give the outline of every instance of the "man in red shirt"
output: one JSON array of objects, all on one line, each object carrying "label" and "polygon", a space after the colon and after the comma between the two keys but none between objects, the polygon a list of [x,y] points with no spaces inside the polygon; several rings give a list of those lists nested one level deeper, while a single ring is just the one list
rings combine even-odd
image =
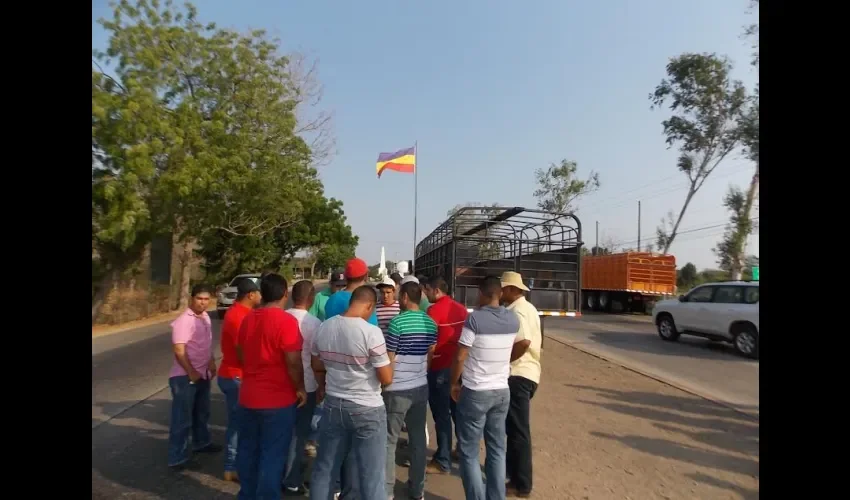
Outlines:
[{"label": "man in red shirt", "polygon": [[280,499],[282,479],[296,417],[296,408],[305,405],[306,397],[301,357],[302,339],[297,319],[282,309],[286,303],[288,286],[285,278],[277,274],[268,274],[261,279],[262,305],[246,316],[240,327],[236,349],[242,363],[242,383],[239,394],[239,417],[237,469],[241,486],[238,499]]},{"label": "man in red shirt", "polygon": [[427,473],[447,474],[451,471],[452,447],[452,422],[456,420],[456,405],[451,396],[450,368],[458,348],[458,341],[468,313],[466,307],[450,297],[447,283],[442,277],[435,277],[430,279],[426,285],[425,291],[431,305],[426,312],[437,325],[438,329],[437,343],[427,376],[429,388],[429,405],[434,419],[437,436],[437,450],[426,468]]},{"label": "man in red shirt", "polygon": [[242,379],[242,369],[236,353],[236,344],[239,331],[243,319],[260,303],[261,297],[259,288],[253,279],[245,278],[237,282],[237,297],[232,306],[228,309],[222,324],[220,346],[223,357],[218,372],[218,385],[226,400],[227,412],[226,446],[224,466],[224,480],[229,481],[237,481],[236,464],[238,429],[238,415],[237,410],[239,398],[239,390]]}]

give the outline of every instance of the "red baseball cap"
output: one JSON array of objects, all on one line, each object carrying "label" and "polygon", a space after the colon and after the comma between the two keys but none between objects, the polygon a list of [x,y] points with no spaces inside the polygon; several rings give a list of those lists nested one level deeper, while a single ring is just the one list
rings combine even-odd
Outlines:
[{"label": "red baseball cap", "polygon": [[347,261],[345,268],[345,276],[347,279],[363,277],[368,274],[368,267],[366,263],[361,259],[355,257]]}]

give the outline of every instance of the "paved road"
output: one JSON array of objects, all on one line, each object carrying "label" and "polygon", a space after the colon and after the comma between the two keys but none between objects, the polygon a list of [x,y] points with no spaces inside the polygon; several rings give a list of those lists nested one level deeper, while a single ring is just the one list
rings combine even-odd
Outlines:
[{"label": "paved road", "polygon": [[610,360],[673,384],[681,388],[757,416],[759,412],[759,362],[740,357],[730,345],[697,338],[683,336],[675,343],[661,341],[650,318],[646,316],[587,314],[580,319],[560,318],[546,318],[545,333],[585,351],[600,355]]}]

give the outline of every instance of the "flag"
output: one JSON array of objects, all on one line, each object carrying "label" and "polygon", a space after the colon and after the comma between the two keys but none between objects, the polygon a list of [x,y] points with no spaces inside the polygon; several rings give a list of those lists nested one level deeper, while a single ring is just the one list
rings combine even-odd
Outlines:
[{"label": "flag", "polygon": [[385,170],[390,170],[403,173],[414,173],[416,160],[415,157],[415,146],[390,153],[380,153],[376,165],[376,172],[379,179]]}]

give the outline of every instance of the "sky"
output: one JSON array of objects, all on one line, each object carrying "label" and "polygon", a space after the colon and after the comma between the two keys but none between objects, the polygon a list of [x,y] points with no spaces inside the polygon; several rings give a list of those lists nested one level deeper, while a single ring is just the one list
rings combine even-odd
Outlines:
[{"label": "sky", "polygon": [[[360,239],[357,256],[376,264],[383,245],[388,260],[412,259],[414,236],[414,175],[391,172],[375,177],[377,155],[418,144],[418,195],[417,240],[421,240],[446,218],[447,211],[459,204],[493,204],[534,208],[535,170],[564,159],[576,161],[581,178],[598,171],[602,188],[577,202],[586,246],[595,244],[595,224],[599,223],[599,241],[635,248],[638,235],[638,200],[641,204],[642,246],[654,240],[655,227],[671,209],[677,216],[687,192],[687,178],[675,169],[677,151],[666,147],[661,124],[670,112],[650,109],[648,95],[664,77],[668,59],[684,52],[714,52],[728,56],[735,65],[733,76],[752,89],[759,75],[749,64],[751,44],[741,37],[744,26],[757,20],[745,0],[612,0],[604,2],[545,0],[524,3],[505,0],[360,1],[198,0],[200,20],[243,31],[260,28],[281,39],[281,50],[305,52],[316,59],[324,93],[321,108],[332,113],[337,155],[319,171],[328,195],[342,200],[348,221]],[[721,202],[730,185],[748,186],[755,167],[738,153],[729,156],[709,178],[689,206],[672,249],[679,266],[691,261],[699,268],[716,268],[716,258],[710,249],[720,240],[728,215]],[[111,14],[106,0],[92,1],[92,48],[104,48],[108,38],[95,20]],[[749,239],[748,253],[759,255],[758,235]]]}]

